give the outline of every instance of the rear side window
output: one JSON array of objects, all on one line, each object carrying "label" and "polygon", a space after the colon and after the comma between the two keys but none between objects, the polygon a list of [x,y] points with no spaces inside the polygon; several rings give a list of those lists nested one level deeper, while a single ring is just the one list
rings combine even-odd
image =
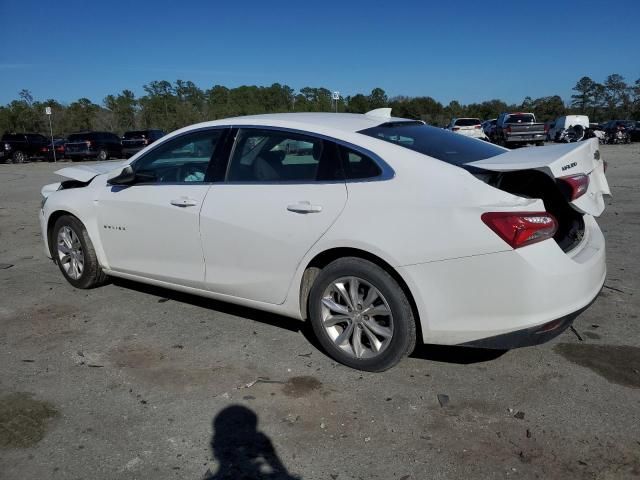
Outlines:
[{"label": "rear side window", "polygon": [[340,149],[343,162],[344,176],[347,180],[375,178],[381,174],[381,169],[374,160],[361,153],[345,147],[340,146]]},{"label": "rear side window", "polygon": [[466,137],[447,130],[410,122],[404,124],[400,121],[362,130],[359,133],[392,143],[429,156],[453,165],[461,166],[467,163],[492,157],[504,153],[505,150],[490,143]]},{"label": "rear side window", "polygon": [[254,183],[269,182],[289,182],[293,181],[304,182],[339,178],[340,172],[339,160],[333,144],[318,138],[286,131],[266,129],[256,129],[246,128],[238,132],[226,178],[228,182],[250,182]]}]

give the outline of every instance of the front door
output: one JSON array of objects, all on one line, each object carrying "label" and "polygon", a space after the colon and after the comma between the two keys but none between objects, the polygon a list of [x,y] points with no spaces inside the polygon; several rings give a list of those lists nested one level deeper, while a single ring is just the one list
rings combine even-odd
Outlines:
[{"label": "front door", "polygon": [[224,130],[209,129],[184,134],[162,143],[135,161],[132,166],[136,174],[136,180],[131,186],[105,186],[98,197],[99,226],[106,257],[110,270],[201,288],[204,278],[204,263],[199,228],[200,211],[211,185],[207,180],[208,167]]}]

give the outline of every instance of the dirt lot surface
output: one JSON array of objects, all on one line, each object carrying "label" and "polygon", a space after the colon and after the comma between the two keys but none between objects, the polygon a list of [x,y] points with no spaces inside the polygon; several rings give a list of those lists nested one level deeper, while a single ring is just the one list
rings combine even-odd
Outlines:
[{"label": "dirt lot surface", "polygon": [[613,195],[600,222],[608,241],[608,278],[599,299],[576,320],[575,328],[547,344],[498,354],[465,349],[424,346],[397,367],[381,375],[358,372],[334,363],[310,342],[309,330],[302,322],[133,283],[119,281],[91,291],[76,290],[66,283],[54,264],[44,257],[37,219],[41,186],[56,180],[53,164],[0,165],[0,479],[233,478],[373,479],[506,478],[619,479],[640,477],[640,294],[640,144],[602,147]]}]

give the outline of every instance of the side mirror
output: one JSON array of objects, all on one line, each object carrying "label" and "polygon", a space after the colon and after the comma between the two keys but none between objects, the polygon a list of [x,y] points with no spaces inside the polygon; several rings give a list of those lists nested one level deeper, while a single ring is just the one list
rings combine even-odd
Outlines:
[{"label": "side mirror", "polygon": [[135,173],[131,165],[127,165],[120,170],[116,170],[110,173],[107,179],[107,183],[111,185],[128,185],[133,183],[136,177]]}]

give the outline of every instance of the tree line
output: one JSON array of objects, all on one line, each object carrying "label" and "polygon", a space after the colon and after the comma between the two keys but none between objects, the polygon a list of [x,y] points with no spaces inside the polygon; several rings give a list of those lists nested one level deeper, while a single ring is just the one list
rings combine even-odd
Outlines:
[{"label": "tree line", "polygon": [[54,135],[59,136],[82,130],[104,130],[119,133],[134,129],[159,128],[168,132],[193,123],[241,115],[282,112],[318,112],[331,111],[361,113],[377,108],[392,107],[394,116],[423,120],[430,124],[443,126],[453,117],[495,118],[504,111],[526,111],[534,113],[539,121],[547,121],[566,114],[588,114],[592,122],[613,119],[640,119],[640,79],[629,85],[620,74],[611,74],[600,84],[585,75],[574,85],[570,103],[565,103],[559,95],[537,98],[526,97],[521,104],[510,104],[498,99],[464,105],[455,100],[445,105],[429,96],[408,97],[400,96],[389,98],[383,89],[375,88],[368,94],[357,94],[341,98],[334,103],[329,89],[321,87],[306,87],[297,91],[286,85],[275,83],[270,86],[243,86],[232,88],[219,85],[203,90],[190,81],[178,80],[173,83],[165,80],[151,82],[143,86],[144,95],[137,97],[129,90],[105,96],[101,106],[84,97],[65,105],[53,99],[36,101],[29,90],[19,91],[19,98],[0,108],[0,132],[34,132],[49,134],[49,126],[44,107],[52,107]]}]

